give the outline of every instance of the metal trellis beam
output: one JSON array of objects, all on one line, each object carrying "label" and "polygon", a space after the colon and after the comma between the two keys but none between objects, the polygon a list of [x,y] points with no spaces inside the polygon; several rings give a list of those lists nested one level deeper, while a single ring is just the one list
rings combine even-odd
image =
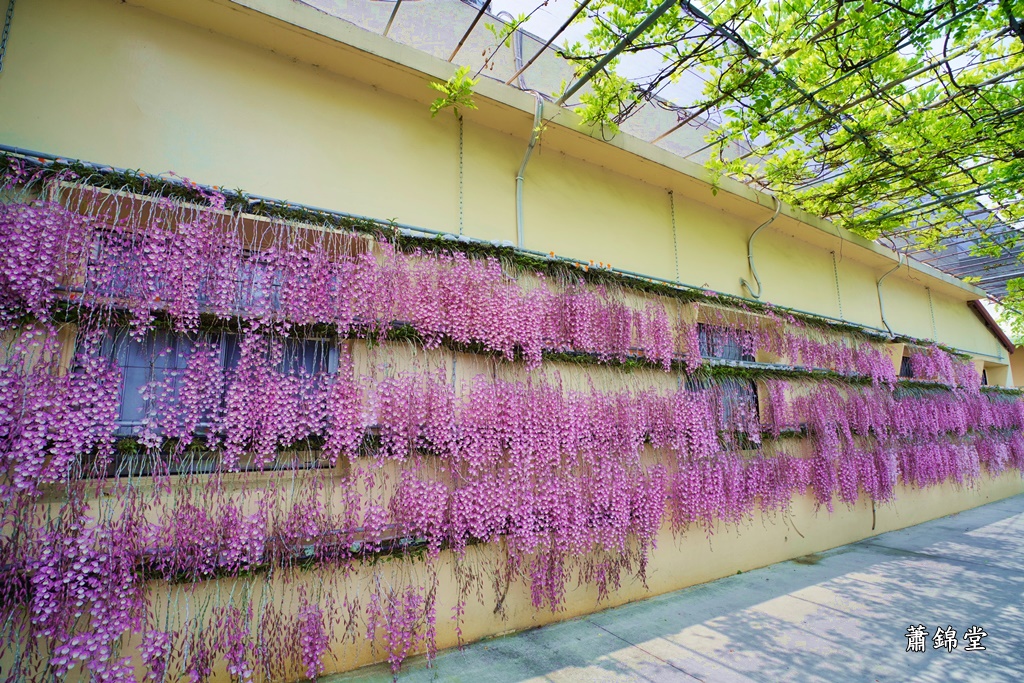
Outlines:
[{"label": "metal trellis beam", "polygon": [[477,25],[480,20],[486,12],[490,5],[491,0],[486,0],[479,10],[469,27],[464,34],[451,54],[447,61],[452,62],[457,54],[461,49],[468,38]]},{"label": "metal trellis beam", "polygon": [[396,0],[395,5],[390,15],[387,23],[382,35],[386,37],[390,30],[398,12],[399,8],[402,4],[402,0]]},{"label": "metal trellis beam", "polygon": [[563,93],[556,103],[556,106],[561,106],[574,94],[587,83],[590,79],[604,68],[638,37],[657,21],[660,17],[677,4],[678,0],[665,0],[642,21],[581,77]]},{"label": "metal trellis beam", "polygon": [[[860,132],[852,128],[840,117],[835,116],[830,109],[805,90],[787,74],[771,64],[756,50],[734,31],[724,26],[715,23],[713,19],[697,7],[689,0],[682,0],[682,5],[685,10],[736,45],[750,58],[767,65],[770,71],[774,74],[788,87],[800,95],[812,106],[824,114],[833,118],[848,134],[861,140],[870,149],[871,141]],[[905,177],[924,193],[941,198],[940,194],[931,190],[922,182],[909,175]],[[891,151],[883,148],[883,153],[879,154],[881,160],[899,170],[900,166],[891,158]],[[960,210],[953,206],[953,210],[965,220],[973,225],[969,218],[964,217]]]},{"label": "metal trellis beam", "polygon": [[576,9],[570,16],[538,51],[535,55],[522,66],[506,81],[506,85],[510,85],[532,65],[553,43],[568,27],[592,0],[583,0]]},{"label": "metal trellis beam", "polygon": [[[812,98],[822,92],[855,75],[914,43],[912,37],[908,37],[885,52],[861,64],[855,69],[845,72],[841,76],[811,91],[806,95]],[[953,15],[935,26],[936,29],[941,29],[977,11],[977,6],[971,5],[966,9]],[[805,98],[801,96],[789,101],[764,115],[770,118],[800,103]],[[723,134],[697,150],[688,154],[687,158],[700,153],[723,142],[728,136]],[[713,22],[710,26],[714,26]]]}]

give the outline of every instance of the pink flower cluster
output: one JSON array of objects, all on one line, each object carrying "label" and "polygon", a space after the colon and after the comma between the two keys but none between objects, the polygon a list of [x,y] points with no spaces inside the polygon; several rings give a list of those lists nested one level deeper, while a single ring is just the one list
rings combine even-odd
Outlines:
[{"label": "pink flower cluster", "polygon": [[341,334],[383,333],[396,326],[411,325],[430,348],[445,339],[458,344],[478,344],[509,359],[519,352],[532,365],[538,364],[543,350],[582,352],[610,361],[642,356],[667,368],[683,352],[677,341],[680,320],[662,305],[629,306],[608,288],[591,289],[576,285],[553,289],[542,277],[532,289],[525,289],[504,272],[496,258],[470,259],[461,253],[433,255],[401,253],[385,242],[375,243],[341,233],[279,224],[254,235],[255,227],[213,212],[178,208],[164,200],[144,222],[137,213],[125,219],[99,199],[88,217],[45,203],[0,205],[0,237],[14,243],[0,287],[0,298],[10,316],[25,311],[45,316],[61,294],[88,306],[113,306],[130,310],[138,326],[147,327],[157,312],[169,313],[180,330],[196,331],[202,314],[300,325],[329,323]]},{"label": "pink flower cluster", "polygon": [[960,361],[950,354],[937,347],[922,348],[910,347],[910,361],[913,377],[919,379],[972,389],[977,389],[980,384],[980,377],[971,362]]},{"label": "pink flower cluster", "polygon": [[378,640],[378,632],[381,632],[387,660],[391,666],[393,673],[397,674],[404,659],[422,645],[426,645],[425,636],[433,631],[436,615],[435,604],[435,587],[409,586],[399,589],[379,585],[371,593],[367,610],[367,638],[373,641]]},{"label": "pink flower cluster", "polygon": [[0,244],[5,245],[0,255],[0,323],[11,324],[25,312],[44,317],[48,315],[51,307],[58,297],[58,287],[71,281],[80,267],[80,260],[90,247],[92,224],[88,219],[50,204],[39,203],[27,204],[0,204]]},{"label": "pink flower cluster", "polygon": [[72,372],[61,373],[58,369],[65,341],[55,326],[34,326],[21,329],[6,353],[7,358],[0,366],[0,474],[0,496],[5,498],[19,492],[37,493],[40,485],[64,482],[79,464],[83,455],[90,455],[91,465],[101,465],[111,457],[118,410],[119,372],[96,353],[100,344],[96,335],[83,334],[78,345],[83,351],[80,365]]},{"label": "pink flower cluster", "polygon": [[330,637],[326,631],[325,616],[322,608],[317,604],[306,603],[298,610],[297,617],[296,634],[300,652],[300,660],[305,669],[305,675],[312,680],[324,672],[323,658],[329,650],[330,644]]},{"label": "pink flower cluster", "polygon": [[[82,665],[101,680],[129,679],[139,664],[150,680],[208,679],[219,665],[237,681],[320,675],[341,631],[377,642],[395,672],[410,653],[433,649],[440,552],[453,552],[459,590],[456,618],[485,581],[467,564],[475,544],[492,544],[499,560],[490,570],[499,613],[510,583],[526,581],[536,608],[561,609],[573,583],[594,586],[603,599],[627,577],[645,578],[647,559],[662,530],[715,529],[786,510],[795,496],[809,491],[821,505],[893,500],[899,485],[971,484],[986,471],[1024,470],[1024,400],[980,391],[972,366],[937,348],[911,351],[914,376],[948,385],[926,390],[899,385],[885,349],[816,330],[780,313],[760,317],[704,306],[701,320],[748,355],[763,353],[794,364],[871,378],[871,383],[680,376],[677,389],[570,390],[553,374],[510,380],[481,375],[461,380],[453,368],[356,371],[346,338],[412,327],[428,349],[448,342],[539,365],[544,352],[589,354],[602,362],[646,358],[669,372],[680,359],[691,372],[701,361],[702,332],[677,305],[576,282],[556,284],[538,275],[514,280],[495,259],[401,251],[331,231],[275,225],[164,201],[139,209],[134,198],[112,203],[97,196],[84,217],[49,203],[0,205],[0,240],[12,247],[0,258],[0,324],[11,337],[0,363],[0,525],[13,531],[0,538],[0,587],[0,630],[24,652],[9,679],[59,677]],[[242,590],[173,624],[158,623],[146,598],[147,585],[184,585],[186,593],[210,578],[268,572],[264,588],[289,582],[311,563],[317,572],[316,589],[299,586],[287,606]],[[184,342],[176,349],[157,349],[140,396],[143,418],[130,439],[119,419],[127,372],[111,350],[111,330],[126,321],[135,339],[147,339],[162,318]],[[424,581],[386,581],[369,556],[423,549]],[[78,337],[69,355],[73,328],[56,322],[66,306],[74,309]],[[131,634],[141,643],[134,663],[118,647]],[[356,568],[369,570],[367,585],[347,592]],[[310,337],[307,324],[334,330],[328,339]]]},{"label": "pink flower cluster", "polygon": [[47,638],[53,645],[48,664],[50,670],[61,677],[80,662],[96,675],[109,680],[132,680],[130,666],[116,656],[114,644],[126,632],[141,630],[141,586],[135,576],[135,550],[125,529],[97,526],[96,520],[63,520],[41,534],[34,549],[30,572],[32,591],[30,606],[31,627],[35,635]]},{"label": "pink flower cluster", "polygon": [[[539,365],[543,351],[591,354],[603,362],[642,357],[669,370],[673,362],[684,360],[689,370],[699,365],[701,353],[694,326],[680,308],[658,301],[630,302],[614,287],[588,287],[576,282],[556,287],[538,274],[531,285],[520,285],[494,258],[472,259],[462,254],[402,253],[385,242],[287,224],[266,225],[164,200],[146,210],[118,211],[106,197],[86,194],[85,217],[51,203],[0,205],[0,238],[12,242],[0,281],[0,298],[9,317],[21,311],[44,315],[62,295],[89,306],[116,306],[132,312],[135,324],[145,328],[159,311],[170,315],[179,329],[196,331],[202,314],[292,325],[328,324],[344,335],[386,332],[398,326],[411,325],[429,347],[446,340],[458,344],[475,344],[510,359],[519,353],[532,366]],[[708,323],[724,328],[748,354],[768,353],[791,364],[869,376],[878,382],[892,383],[896,378],[889,355],[878,345],[813,330],[791,316],[775,314],[746,320],[714,307],[703,309]],[[929,359],[921,377],[936,375],[951,384],[970,380],[968,370],[939,348],[917,355]],[[215,205],[224,203],[222,197],[210,198]]]}]

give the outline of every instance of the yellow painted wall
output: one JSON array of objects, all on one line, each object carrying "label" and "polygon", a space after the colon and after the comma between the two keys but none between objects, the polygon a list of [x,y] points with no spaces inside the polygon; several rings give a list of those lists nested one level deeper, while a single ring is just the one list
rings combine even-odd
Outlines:
[{"label": "yellow painted wall", "polygon": [[[0,139],[6,144],[152,172],[172,171],[199,181],[319,206],[453,232],[459,229],[458,124],[448,111],[432,120],[425,103],[433,96],[423,76],[410,87],[408,70],[392,64],[370,73],[340,75],[354,58],[352,48],[318,38],[314,54],[300,44],[314,39],[292,29],[280,51],[321,55],[324,65],[286,58],[259,46],[116,0],[40,0],[20,6],[0,84]],[[549,108],[550,121],[528,167],[524,191],[526,247],[595,261],[674,280],[677,247],[682,282],[740,295],[739,278],[749,278],[745,240],[772,211],[723,190],[713,197],[707,185],[646,160],[634,164],[620,148],[586,138],[561,124],[566,115]],[[791,218],[782,218],[756,238],[755,253],[767,301],[833,316],[839,316],[831,251],[837,252],[844,319],[881,328],[875,282],[892,264],[850,242],[817,234],[818,245],[792,236],[810,230]],[[488,239],[515,240],[514,179],[531,125],[530,114],[480,99],[481,111],[467,114],[464,135],[464,225],[467,234]],[[962,304],[973,295],[938,281],[930,283],[940,340],[970,351],[998,357],[1001,348]],[[885,294],[890,323],[897,332],[923,337],[933,336],[924,276],[903,269],[886,280]],[[189,21],[214,23],[215,10],[226,10],[270,31],[277,23],[223,1],[184,0],[176,7],[196,6]],[[678,243],[674,245],[667,190],[675,190]],[[253,44],[272,40],[250,31]],[[163,11],[169,3],[140,1]],[[345,23],[324,15],[316,21]],[[282,0],[263,6],[295,5]]]},{"label": "yellow painted wall", "polygon": [[1019,350],[1009,357],[1011,372],[1013,379],[1013,386],[1020,386],[1024,385],[1024,353]]},{"label": "yellow painted wall", "polygon": [[[459,225],[459,125],[449,112],[430,118],[428,78],[404,67],[357,55],[353,49],[274,22],[225,1],[182,0],[180,7],[208,8],[209,14],[179,10],[191,23],[118,0],[35,0],[19,3],[0,82],[0,143],[151,172],[174,171],[191,179],[302,203],[457,233]],[[747,266],[747,238],[773,211],[724,190],[713,196],[704,181],[580,134],[558,116],[549,124],[529,164],[525,185],[526,246],[669,279],[680,278],[684,283],[741,295],[740,278],[752,279]],[[964,492],[945,487],[900,493],[897,504],[879,509],[874,530],[869,505],[814,514],[812,500],[797,498],[791,519],[757,520],[738,534],[722,528],[710,544],[699,531],[677,541],[664,534],[651,564],[650,591],[630,584],[614,596],[613,605],[831,547],[1024,491],[1019,475],[1003,475]],[[754,247],[765,300],[881,328],[876,281],[896,263],[876,252],[785,216],[759,235]],[[492,240],[515,240],[514,178],[524,153],[532,119],[529,111],[480,98],[481,110],[467,113],[463,133],[463,221],[466,234]],[[883,290],[888,321],[896,332],[940,341],[996,361],[1006,354],[964,303],[976,295],[904,267],[886,279]],[[493,604],[470,601],[465,636],[471,639],[595,610],[595,595],[584,588],[571,593],[568,611],[554,615],[534,612],[522,586],[507,601],[506,620],[494,615]],[[338,670],[371,661],[373,655],[364,645],[327,664]],[[447,614],[453,599],[453,586],[446,582],[438,614]],[[442,618],[438,645],[454,645],[452,628]],[[233,20],[246,23],[246,39],[224,35]],[[289,0],[278,0],[284,11],[305,12]],[[675,236],[668,191],[675,192]],[[281,41],[277,53],[266,48],[270,41]],[[315,55],[305,61],[288,54]]]},{"label": "yellow painted wall", "polygon": [[[528,586],[521,582],[511,585],[503,600],[489,583],[482,584],[478,599],[475,587],[466,603],[466,613],[461,625],[463,642],[549,624],[782,561],[814,553],[1021,493],[1024,489],[1019,474],[1009,473],[994,477],[985,476],[973,489],[961,489],[948,484],[924,490],[901,488],[896,491],[896,503],[873,508],[868,500],[851,508],[838,503],[833,513],[816,509],[812,496],[796,496],[789,514],[758,515],[741,525],[718,525],[710,539],[702,529],[693,529],[683,537],[675,537],[666,526],[659,535],[657,548],[650,555],[646,588],[639,580],[628,578],[607,600],[600,602],[593,586],[569,587],[562,612],[533,609]],[[195,614],[207,604],[227,604],[230,596],[249,591],[258,606],[263,598],[279,604],[295,604],[298,587],[322,582],[358,594],[361,586],[365,592],[374,576],[393,585],[427,584],[425,564],[419,560],[398,560],[347,573],[291,572],[268,581],[261,575],[233,580],[211,580],[194,587],[156,582],[149,585],[148,599],[160,624],[168,612]],[[432,564],[442,579],[438,588],[437,648],[456,647],[460,641],[449,616],[458,599],[455,583],[447,579],[453,571],[453,556],[445,552]],[[324,659],[327,673],[345,671],[382,660],[383,656],[364,636],[360,623],[346,640],[342,627],[335,630],[335,637],[345,644]],[[505,562],[496,543],[468,549],[462,565],[475,570]],[[222,661],[215,668],[214,681],[230,681]],[[125,656],[137,651],[130,641],[124,648]],[[304,676],[296,669],[294,679]]]}]

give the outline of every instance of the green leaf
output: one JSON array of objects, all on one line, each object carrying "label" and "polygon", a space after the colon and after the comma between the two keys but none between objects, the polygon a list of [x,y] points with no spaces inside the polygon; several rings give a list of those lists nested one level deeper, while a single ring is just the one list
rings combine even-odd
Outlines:
[{"label": "green leaf", "polygon": [[432,118],[445,109],[451,107],[456,117],[460,117],[459,106],[468,109],[478,109],[473,100],[473,88],[478,81],[469,77],[470,67],[462,65],[446,83],[432,82],[429,86],[443,94],[433,101],[430,108]]}]

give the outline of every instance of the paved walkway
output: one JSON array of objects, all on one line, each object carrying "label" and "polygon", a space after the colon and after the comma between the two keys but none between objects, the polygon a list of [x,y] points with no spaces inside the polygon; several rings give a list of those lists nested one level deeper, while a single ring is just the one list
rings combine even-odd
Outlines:
[{"label": "paved walkway", "polygon": [[[649,681],[657,683],[701,681],[1024,681],[1024,497],[1020,496],[791,562],[787,562],[570,621],[441,653],[429,670],[421,657],[406,662],[399,681],[458,681],[476,683],[524,681]],[[370,667],[330,681],[388,681],[391,677],[384,668]],[[932,635],[949,625],[955,628],[959,646],[951,652],[933,648]],[[928,629],[924,652],[908,652],[907,627],[922,624]],[[976,624],[989,634],[980,640],[986,651],[966,651],[965,631]]]}]

